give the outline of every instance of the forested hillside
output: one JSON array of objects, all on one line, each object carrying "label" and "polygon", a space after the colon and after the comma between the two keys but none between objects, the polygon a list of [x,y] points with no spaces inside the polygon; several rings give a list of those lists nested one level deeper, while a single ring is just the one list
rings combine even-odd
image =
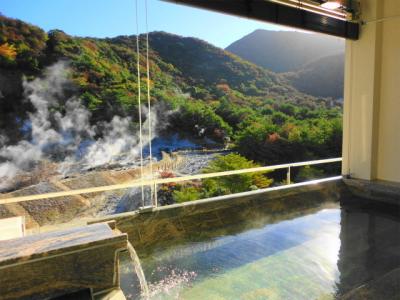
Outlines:
[{"label": "forested hillside", "polygon": [[281,73],[285,73],[284,78],[288,79],[290,85],[305,93],[318,97],[331,97],[335,99],[343,98],[344,56],[344,41],[338,38],[328,36],[320,34],[314,34],[298,32],[257,30],[228,46],[226,50],[235,54],[266,69]]},{"label": "forested hillside", "polygon": [[[341,108],[322,98],[318,98],[299,92],[278,75],[198,39],[182,37],[164,32],[154,32],[149,35],[150,49],[151,99],[153,103],[163,105],[162,112],[171,111],[169,117],[161,127],[165,130],[198,135],[200,127],[203,135],[220,142],[229,138],[238,152],[255,161],[266,164],[340,155],[341,141]],[[73,37],[59,30],[53,30],[47,33],[37,27],[0,15],[0,126],[3,143],[14,143],[21,139],[29,139],[29,134],[24,128],[24,120],[33,108],[23,93],[23,80],[30,81],[43,75],[45,68],[61,60],[67,62],[71,84],[63,88],[63,97],[50,109],[62,113],[67,109],[64,100],[74,94],[90,112],[90,122],[94,123],[105,120],[111,120],[113,116],[131,116],[133,121],[137,120],[136,36],[126,36],[104,39]],[[141,54],[140,59],[143,95],[147,92],[145,82],[146,73],[145,56]],[[141,36],[141,53],[145,53],[145,39]]]},{"label": "forested hillside", "polygon": [[227,47],[226,50],[233,53],[258,65],[275,72],[283,72],[294,71],[299,69],[306,64],[320,58],[344,52],[344,40],[326,35],[291,31],[270,31],[261,29],[253,32],[236,41]]},{"label": "forested hillside", "polygon": [[332,97],[336,99],[342,99],[344,91],[344,53],[321,58],[304,65],[300,70],[283,74],[283,75],[289,82],[292,85],[302,92],[321,97]]}]

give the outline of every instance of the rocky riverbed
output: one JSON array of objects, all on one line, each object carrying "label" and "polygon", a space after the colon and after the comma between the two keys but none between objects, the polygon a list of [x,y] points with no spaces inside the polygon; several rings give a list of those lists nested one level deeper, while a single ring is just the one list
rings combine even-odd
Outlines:
[{"label": "rocky riverbed", "polygon": [[[0,218],[21,215],[26,217],[28,227],[39,227],[50,224],[69,222],[74,219],[101,216],[135,210],[142,206],[142,191],[140,187],[131,189],[110,191],[106,192],[93,192],[81,195],[65,196],[59,198],[30,201],[0,205]],[[117,160],[115,164],[105,165],[95,169],[87,170],[78,170],[65,177],[59,175],[47,177],[36,183],[5,193],[0,193],[0,198],[10,198],[19,196],[32,195],[53,192],[67,192],[72,190],[89,188],[124,183],[140,178],[140,162],[132,161],[127,164],[119,164]],[[182,139],[174,135],[163,140],[159,138],[153,149],[153,175],[158,176],[164,172],[170,172],[177,176],[182,176],[200,173],[216,156],[224,152],[215,145],[211,145],[210,150],[202,143],[197,144],[189,139]],[[145,205],[151,205],[150,187],[145,187]],[[150,177],[149,160],[147,159],[144,166],[144,176]]]},{"label": "rocky riverbed", "polygon": [[[180,176],[196,174],[200,173],[216,156],[224,153],[217,150],[216,152],[210,151],[185,151],[174,153],[172,153],[172,157],[175,157],[175,160],[179,160],[179,163],[171,164],[171,167],[165,169],[165,171],[173,173],[176,176]],[[137,209],[142,206],[142,190],[140,187],[130,189],[124,192],[122,196],[113,193],[108,196],[104,206],[99,210],[98,215],[101,216],[130,211]],[[144,187],[144,205],[151,205],[151,191],[150,187]],[[157,177],[159,172],[154,172]],[[149,177],[149,174],[145,175]]]}]

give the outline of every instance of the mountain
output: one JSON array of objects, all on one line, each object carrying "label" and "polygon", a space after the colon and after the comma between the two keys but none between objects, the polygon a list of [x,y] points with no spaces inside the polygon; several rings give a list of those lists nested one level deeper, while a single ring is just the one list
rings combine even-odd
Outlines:
[{"label": "mountain", "polygon": [[[109,120],[115,115],[128,115],[137,107],[136,36],[122,36],[104,39],[73,37],[60,30],[53,30],[47,33],[38,27],[22,21],[0,16],[0,98],[1,104],[0,121],[1,129],[16,122],[15,114],[19,116],[18,120],[23,119],[32,108],[29,102],[24,101],[23,78],[30,80],[42,76],[45,68],[60,60],[67,61],[71,70],[70,78],[75,88],[68,88],[69,93],[81,98],[86,107],[91,111],[92,121]],[[196,38],[183,37],[163,32],[152,32],[149,36],[151,50],[149,54],[153,101],[164,102],[172,102],[178,99],[198,100],[206,103],[224,97],[237,104],[257,107],[262,99],[273,99],[312,108],[325,105],[323,100],[302,93],[293,88],[285,78],[242,59],[224,50]],[[146,94],[145,78],[146,74],[144,36],[141,36],[141,54],[140,59],[142,83],[142,93]],[[15,129],[21,125],[15,124]]]},{"label": "mountain", "polygon": [[277,72],[284,72],[295,71],[310,62],[320,58],[344,52],[344,40],[342,39],[320,34],[314,34],[291,31],[278,31],[256,30],[228,46],[225,50],[237,55],[242,58],[267,69]]},{"label": "mountain", "polygon": [[277,72],[284,73],[283,78],[287,79],[286,83],[307,94],[317,97],[330,97],[336,99],[343,98],[344,66],[344,41],[338,38],[325,35],[286,31],[277,31],[257,30],[235,42],[226,48],[226,50],[239,56],[264,68]]},{"label": "mountain", "polygon": [[[151,32],[149,36],[150,93],[158,128],[154,132],[181,133],[210,138],[219,143],[229,141],[239,153],[264,164],[279,163],[340,155],[341,143],[341,106],[327,98],[312,96],[297,90],[291,84],[297,84],[293,74],[278,74],[201,40],[162,32]],[[65,155],[57,150],[69,151],[68,143],[84,143],[89,135],[91,142],[122,135],[118,142],[134,141],[138,126],[138,91],[137,60],[140,66],[141,95],[146,98],[147,92],[145,35],[140,35],[140,56],[136,49],[136,36],[121,36],[109,38],[76,37],[59,30],[44,31],[36,26],[0,15],[0,163],[18,155],[14,146],[33,146],[41,156],[44,151],[51,161],[62,160]],[[45,140],[40,141],[41,131],[46,134]],[[28,165],[17,165],[26,169],[32,165],[30,160]],[[292,54],[293,48],[280,52]],[[39,124],[44,131],[34,130]],[[73,150],[82,145],[73,144]]]},{"label": "mountain", "polygon": [[297,71],[286,73],[282,75],[287,79],[289,84],[290,84],[300,91],[312,95],[320,97],[331,97],[337,99],[343,98],[344,88],[344,54],[337,54],[318,59],[307,64],[302,67]]}]

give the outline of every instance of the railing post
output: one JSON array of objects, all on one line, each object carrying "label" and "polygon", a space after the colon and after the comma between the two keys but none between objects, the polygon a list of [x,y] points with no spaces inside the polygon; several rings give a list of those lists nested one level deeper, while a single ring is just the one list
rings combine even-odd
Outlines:
[{"label": "railing post", "polygon": [[154,207],[157,208],[158,206],[157,190],[157,184],[158,183],[154,182]]},{"label": "railing post", "polygon": [[291,168],[289,165],[287,173],[287,184],[290,185],[291,183]]}]

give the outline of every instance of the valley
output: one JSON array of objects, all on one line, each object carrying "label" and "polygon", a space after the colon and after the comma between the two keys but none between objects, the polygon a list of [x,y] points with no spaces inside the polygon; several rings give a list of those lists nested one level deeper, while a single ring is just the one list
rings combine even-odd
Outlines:
[{"label": "valley", "polygon": [[[85,188],[129,182],[140,177],[139,164],[141,151],[148,170],[150,135],[156,176],[177,176],[202,172],[212,172],[341,156],[342,112],[341,102],[334,99],[306,94],[285,75],[274,72],[196,38],[180,36],[164,32],[150,32],[149,37],[149,55],[150,85],[146,85],[145,35],[139,36],[139,54],[136,49],[137,36],[121,36],[110,38],[75,37],[59,30],[44,31],[36,26],[0,15],[0,198]],[[29,226],[34,227],[84,216],[104,215],[137,209],[140,204],[141,191],[133,190],[74,196],[13,204],[0,205],[1,216],[27,215]],[[161,205],[169,204],[277,185],[285,178],[285,174],[245,174],[230,180],[209,179],[203,182],[161,186],[158,192]],[[313,178],[336,173],[338,168],[312,170],[294,170],[294,178]],[[139,109],[142,115],[143,141],[139,137]],[[143,98],[140,106],[138,100],[139,88]],[[139,66],[140,86],[137,74],[137,62]],[[147,99],[151,104],[151,113],[148,109]],[[189,152],[178,152],[187,148]]]}]

